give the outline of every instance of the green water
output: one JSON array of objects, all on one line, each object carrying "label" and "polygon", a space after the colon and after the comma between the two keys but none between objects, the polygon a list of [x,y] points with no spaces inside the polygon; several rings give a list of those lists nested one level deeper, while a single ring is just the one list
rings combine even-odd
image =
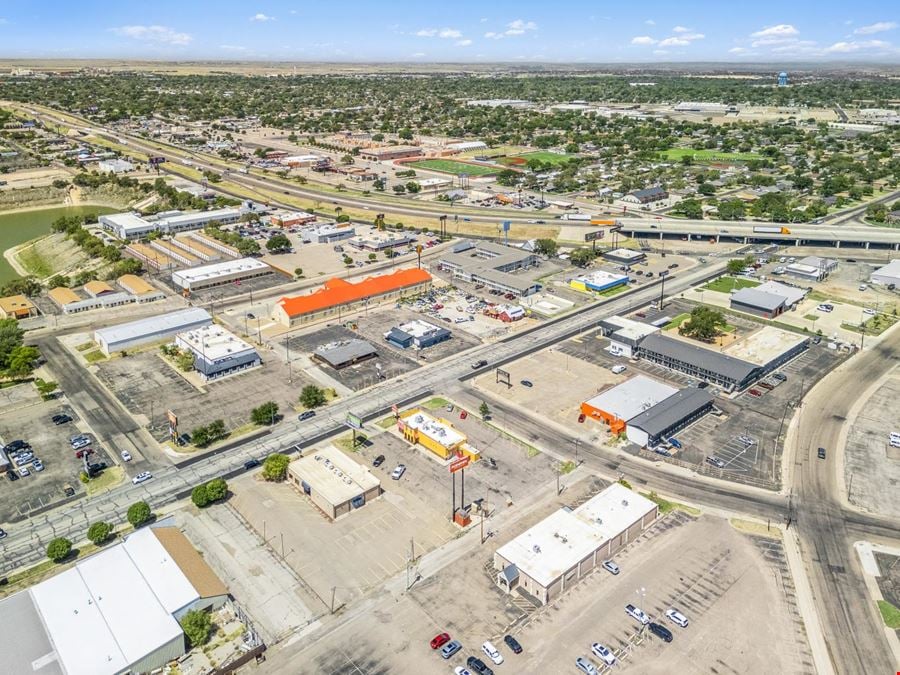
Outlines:
[{"label": "green water", "polygon": [[[116,209],[100,206],[83,206],[58,207],[14,213],[0,213],[0,247],[3,251],[50,232],[51,223],[62,216],[83,215],[90,213],[103,214],[116,212]],[[4,283],[18,276],[15,271],[9,264],[4,257],[0,257],[0,283]]]}]

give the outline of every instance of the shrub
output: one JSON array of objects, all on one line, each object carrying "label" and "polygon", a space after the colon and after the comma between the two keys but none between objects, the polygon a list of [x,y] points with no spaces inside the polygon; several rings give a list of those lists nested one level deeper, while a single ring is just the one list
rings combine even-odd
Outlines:
[{"label": "shrub", "polygon": [[114,528],[109,523],[103,522],[96,522],[90,526],[87,532],[88,539],[94,544],[99,546],[108,540],[111,536]]},{"label": "shrub", "polygon": [[266,458],[263,464],[262,477],[268,481],[282,481],[286,478],[287,470],[290,459],[287,455],[277,453],[273,453]]},{"label": "shrub", "polygon": [[128,509],[127,514],[127,518],[129,522],[133,527],[137,528],[149,521],[153,515],[148,504],[143,501],[132,504]]},{"label": "shrub", "polygon": [[210,501],[209,498],[206,484],[201,484],[194,487],[191,493],[191,499],[194,505],[199,508],[203,508],[208,505]]},{"label": "shrub", "polygon": [[228,489],[227,482],[221,478],[216,478],[207,483],[206,486],[207,497],[211,503],[225,499],[228,493]]},{"label": "shrub", "polygon": [[47,555],[49,559],[56,563],[60,563],[68,557],[72,549],[72,543],[67,539],[59,537],[52,540],[47,547]]},{"label": "shrub", "polygon": [[209,640],[212,626],[210,616],[207,612],[200,610],[191,610],[184,615],[180,621],[180,624],[192,648],[206,644]]}]

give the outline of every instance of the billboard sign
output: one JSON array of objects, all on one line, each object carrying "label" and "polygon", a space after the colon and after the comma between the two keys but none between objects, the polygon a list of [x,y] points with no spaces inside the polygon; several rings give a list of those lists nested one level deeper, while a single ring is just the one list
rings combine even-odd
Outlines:
[{"label": "billboard sign", "polygon": [[345,421],[345,425],[353,429],[361,430],[363,427],[363,423],[361,417],[348,411],[347,416]]},{"label": "billboard sign", "polygon": [[511,227],[511,221],[502,221],[502,228],[503,232],[509,232]]},{"label": "billboard sign", "polygon": [[465,468],[469,465],[470,461],[470,456],[463,456],[455,459],[450,463],[449,468],[450,474],[455,473]]},{"label": "billboard sign", "polygon": [[592,230],[584,233],[584,242],[591,242],[603,239],[605,238],[606,230]]}]

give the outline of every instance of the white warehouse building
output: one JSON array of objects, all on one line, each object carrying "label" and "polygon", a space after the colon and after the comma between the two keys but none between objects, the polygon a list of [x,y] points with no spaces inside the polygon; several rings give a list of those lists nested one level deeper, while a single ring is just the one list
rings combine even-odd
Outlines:
[{"label": "white warehouse building", "polygon": [[93,337],[103,353],[108,356],[112,353],[170,339],[180,333],[212,324],[212,316],[205,310],[194,307],[96,330]]},{"label": "white warehouse building", "polygon": [[235,260],[229,260],[178,271],[172,273],[172,282],[184,291],[192,291],[272,274],[274,270],[267,264],[254,258],[243,258]]},{"label": "white warehouse building", "polygon": [[145,238],[151,233],[157,231],[167,234],[172,234],[189,230],[201,229],[213,221],[217,221],[223,224],[230,224],[239,221],[242,212],[239,208],[223,208],[213,210],[184,213],[179,211],[170,212],[166,215],[146,219],[136,212],[129,212],[105,215],[99,216],[98,221],[101,226],[120,240],[132,241]]},{"label": "white warehouse building", "polygon": [[155,671],[186,653],[186,640],[178,620],[192,609],[217,609],[228,599],[228,590],[177,527],[145,527],[126,537],[123,541],[85,559],[74,566],[30,588],[0,600],[0,619],[4,627],[4,638],[16,647],[4,653],[4,672],[46,675],[114,675]]}]

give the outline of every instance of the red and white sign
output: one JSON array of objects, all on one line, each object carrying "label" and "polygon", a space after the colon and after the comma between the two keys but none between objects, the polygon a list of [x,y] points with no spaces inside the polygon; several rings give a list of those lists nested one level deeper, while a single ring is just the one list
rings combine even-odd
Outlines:
[{"label": "red and white sign", "polygon": [[399,409],[397,405],[398,404],[393,404],[392,407],[392,412],[395,416],[399,415]]},{"label": "red and white sign", "polygon": [[469,465],[470,461],[470,456],[464,456],[453,460],[450,465],[449,468],[450,473],[455,473],[465,468]]}]

